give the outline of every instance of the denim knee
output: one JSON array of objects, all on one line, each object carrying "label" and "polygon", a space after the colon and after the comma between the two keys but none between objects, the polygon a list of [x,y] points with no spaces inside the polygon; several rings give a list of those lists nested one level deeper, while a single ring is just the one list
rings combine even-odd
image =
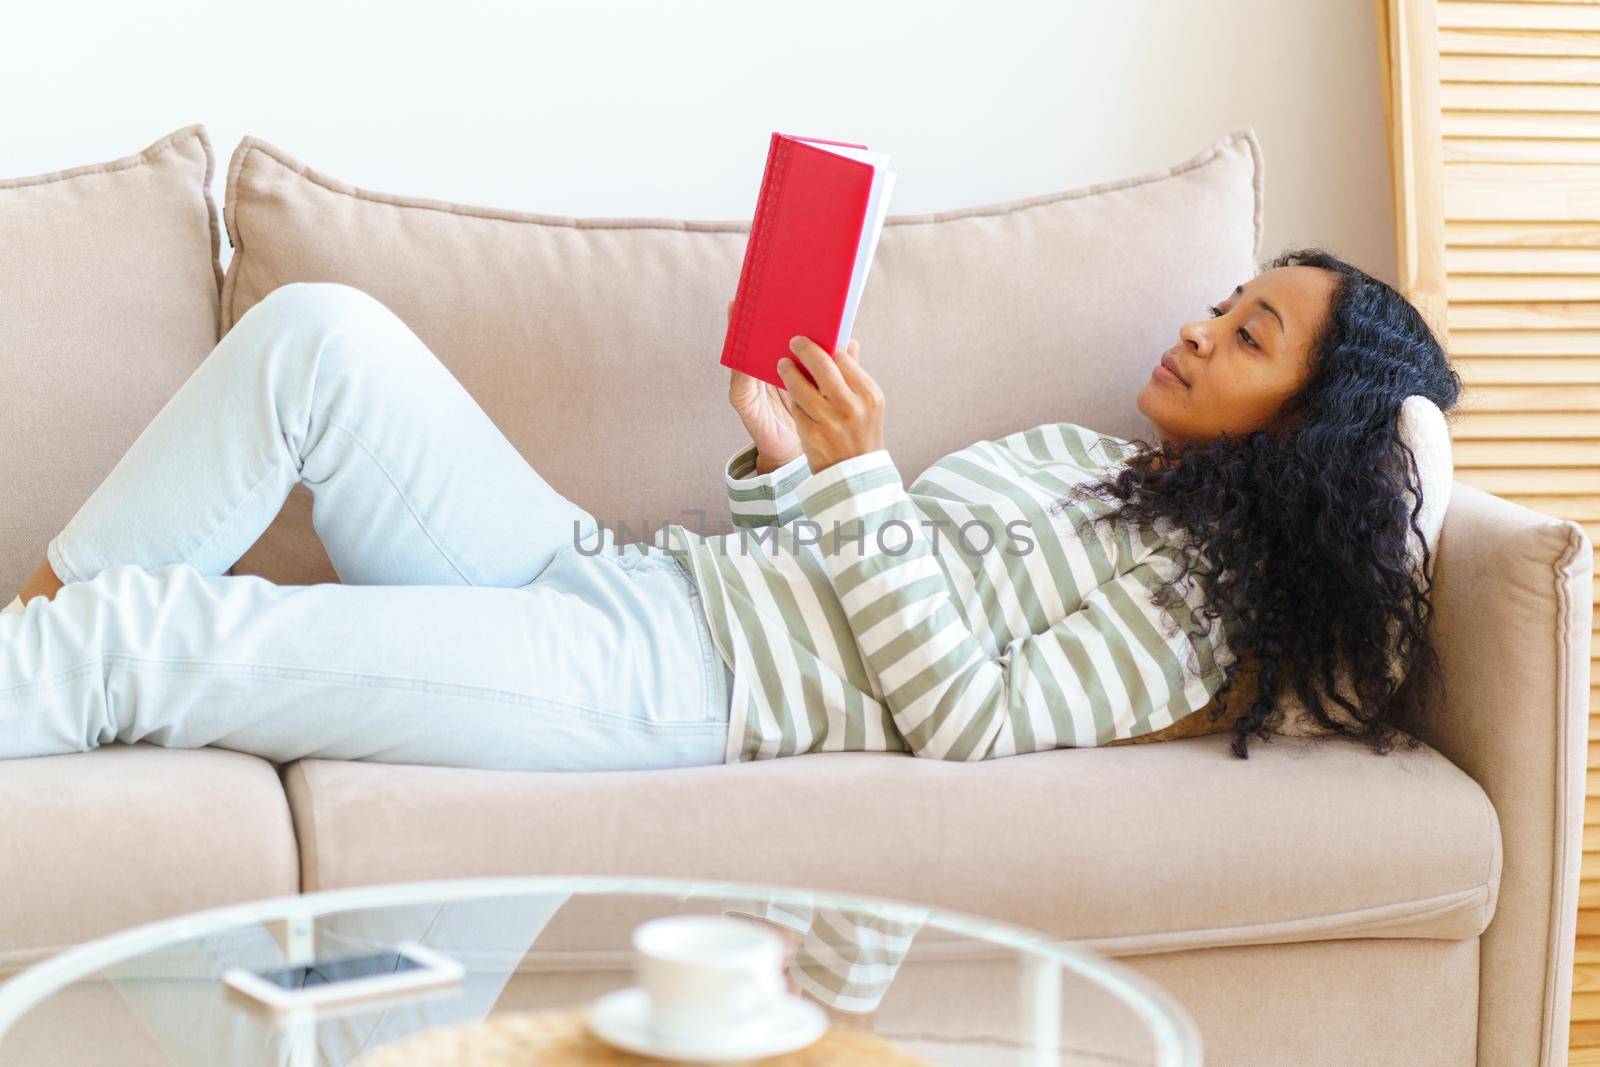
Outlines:
[{"label": "denim knee", "polygon": [[393,321],[396,317],[389,308],[375,297],[358,287],[336,282],[292,282],[277,286],[255,305],[263,310],[262,315],[291,322],[297,325],[324,329],[351,325],[368,321]]},{"label": "denim knee", "polygon": [[303,343],[298,346],[314,366],[319,386],[330,379],[343,379],[355,376],[382,384],[410,376],[408,370],[437,361],[398,315],[372,295],[357,287],[335,282],[293,282],[275,288],[245,314],[260,315],[268,330],[296,335]]}]

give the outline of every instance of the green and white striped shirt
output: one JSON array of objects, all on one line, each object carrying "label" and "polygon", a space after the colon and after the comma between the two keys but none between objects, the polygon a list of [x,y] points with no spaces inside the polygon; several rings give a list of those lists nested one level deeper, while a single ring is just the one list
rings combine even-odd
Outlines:
[{"label": "green and white striped shirt", "polygon": [[915,936],[925,924],[930,909],[901,904],[892,909],[893,914],[837,906],[807,894],[803,904],[779,903],[770,899],[728,900],[721,914],[755,917],[787,928],[800,936],[788,972],[800,989],[830,1007],[852,1013],[876,1012],[911,949]]},{"label": "green and white striped shirt", "polygon": [[940,459],[906,489],[887,450],[871,451],[812,474],[803,455],[768,475],[754,474],[755,446],[736,452],[724,470],[735,531],[706,537],[674,524],[661,529],[656,543],[686,557],[704,600],[715,643],[734,676],[727,763],[824,751],[895,751],[948,760],[979,760],[1062,747],[1088,747],[1159,730],[1210,703],[1230,662],[1223,622],[1202,620],[1200,586],[1190,574],[1157,604],[1152,594],[1183,567],[1177,531],[1089,525],[1089,518],[1113,506],[1099,500],[1065,500],[1074,484],[1101,478],[1135,451],[1131,441],[1055,422],[974,444]]}]

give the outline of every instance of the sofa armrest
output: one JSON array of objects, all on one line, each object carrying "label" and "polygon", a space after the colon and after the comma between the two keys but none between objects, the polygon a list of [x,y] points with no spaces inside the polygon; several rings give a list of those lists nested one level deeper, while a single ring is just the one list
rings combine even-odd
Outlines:
[{"label": "sofa armrest", "polygon": [[1493,804],[1501,829],[1503,864],[1493,918],[1480,943],[1479,1064],[1553,1064],[1566,1062],[1586,775],[1593,569],[1592,543],[1577,523],[1553,518],[1457,481],[1440,536],[1435,571],[1433,630],[1442,660],[1444,690],[1441,705],[1428,709],[1415,734],[1477,780]]}]

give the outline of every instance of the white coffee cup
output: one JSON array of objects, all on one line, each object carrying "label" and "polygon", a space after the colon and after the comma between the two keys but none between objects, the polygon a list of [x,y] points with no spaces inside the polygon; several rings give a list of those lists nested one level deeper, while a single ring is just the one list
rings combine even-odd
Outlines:
[{"label": "white coffee cup", "polygon": [[784,939],[774,930],[753,920],[711,915],[678,915],[654,919],[640,924],[633,933],[633,943],[639,955],[636,974],[651,1003],[651,1029],[665,1039],[697,1039],[721,1034],[751,1021],[787,990],[783,978]]}]

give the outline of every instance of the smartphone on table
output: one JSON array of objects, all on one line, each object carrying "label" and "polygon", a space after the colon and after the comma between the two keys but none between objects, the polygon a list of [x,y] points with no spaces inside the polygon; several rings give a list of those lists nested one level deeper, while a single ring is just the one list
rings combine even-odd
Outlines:
[{"label": "smartphone on table", "polygon": [[415,942],[399,942],[390,948],[370,954],[314,960],[305,964],[262,970],[230,967],[221,978],[230,991],[277,1011],[337,1005],[413,991],[443,987],[460,981],[464,970],[459,962]]}]

